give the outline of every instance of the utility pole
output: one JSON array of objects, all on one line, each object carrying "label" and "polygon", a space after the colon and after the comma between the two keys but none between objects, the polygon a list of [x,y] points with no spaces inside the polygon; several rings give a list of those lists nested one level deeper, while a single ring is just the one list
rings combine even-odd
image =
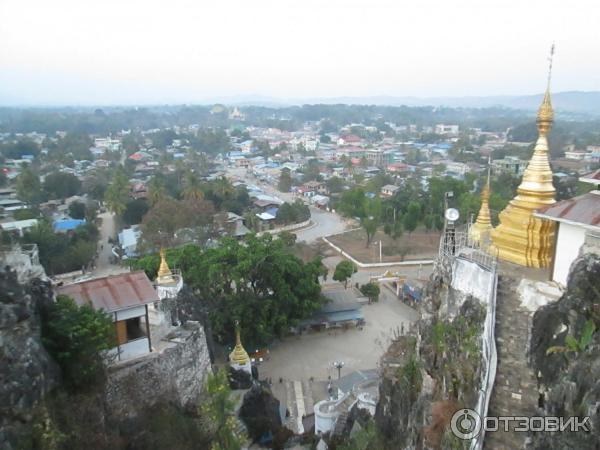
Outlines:
[{"label": "utility pole", "polygon": [[379,245],[379,261],[381,264],[382,260],[382,241],[380,238]]}]

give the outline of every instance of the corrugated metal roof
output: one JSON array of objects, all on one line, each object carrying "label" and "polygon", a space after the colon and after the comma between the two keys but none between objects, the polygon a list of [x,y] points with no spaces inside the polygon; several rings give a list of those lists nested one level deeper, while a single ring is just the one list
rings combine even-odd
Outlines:
[{"label": "corrugated metal roof", "polygon": [[121,310],[154,302],[160,300],[151,282],[143,271],[132,272],[95,279],[73,284],[62,286],[56,289],[57,294],[69,296],[74,299],[77,304],[82,305],[86,304],[92,305],[94,309],[102,309],[108,312]]},{"label": "corrugated metal roof", "polygon": [[600,226],[600,191],[592,191],[592,192],[570,199],[561,201],[549,206],[542,208],[537,211],[536,215],[553,220],[562,221],[567,221],[590,226]]}]

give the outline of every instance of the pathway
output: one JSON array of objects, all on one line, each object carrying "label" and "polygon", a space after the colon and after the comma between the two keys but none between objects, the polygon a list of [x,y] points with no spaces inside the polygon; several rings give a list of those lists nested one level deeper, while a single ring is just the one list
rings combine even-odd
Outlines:
[{"label": "pathway", "polygon": [[[520,298],[516,291],[518,279],[500,274],[497,295],[496,326],[495,333],[496,337],[498,360],[496,378],[487,416],[535,416],[537,403],[537,382],[533,371],[528,364],[528,347],[531,324],[531,313],[521,307]],[[526,449],[527,433],[520,433],[500,430],[486,433],[484,446],[485,450],[511,450]],[[517,424],[513,422],[512,428]]]}]

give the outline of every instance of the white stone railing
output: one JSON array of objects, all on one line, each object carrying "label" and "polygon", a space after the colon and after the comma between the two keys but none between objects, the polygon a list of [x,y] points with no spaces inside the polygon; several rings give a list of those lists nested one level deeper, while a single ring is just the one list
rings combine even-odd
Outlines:
[{"label": "white stone railing", "polygon": [[273,234],[277,234],[284,231],[290,231],[299,229],[308,226],[312,223],[310,218],[307,220],[302,222],[289,225],[272,229],[262,231],[260,234],[266,233]]}]

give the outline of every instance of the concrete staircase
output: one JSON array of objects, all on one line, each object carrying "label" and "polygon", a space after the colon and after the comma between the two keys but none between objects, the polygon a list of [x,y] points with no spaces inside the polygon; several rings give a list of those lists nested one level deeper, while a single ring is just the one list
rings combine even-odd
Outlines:
[{"label": "concrete staircase", "polygon": [[[519,282],[516,278],[500,275],[498,283],[495,334],[497,346],[498,360],[496,377],[488,412],[488,416],[528,416],[535,415],[538,401],[537,383],[534,373],[528,364],[528,355],[531,325],[531,313],[521,307],[519,296],[516,291]],[[504,424],[500,423],[500,431],[486,433],[484,445],[484,450],[512,450],[527,449],[528,433],[511,431],[518,424],[510,423],[509,431],[504,431]]]}]

